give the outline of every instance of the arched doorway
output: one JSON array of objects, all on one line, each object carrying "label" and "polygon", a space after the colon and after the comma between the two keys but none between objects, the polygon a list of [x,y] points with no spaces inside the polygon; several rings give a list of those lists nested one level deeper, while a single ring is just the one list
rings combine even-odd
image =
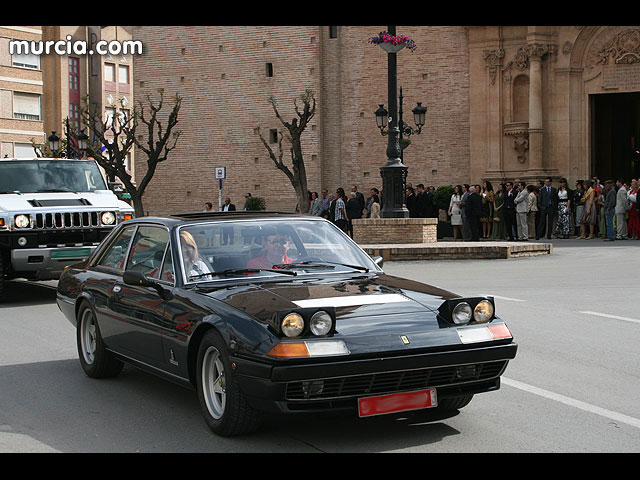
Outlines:
[{"label": "arched doorway", "polygon": [[630,92],[626,93],[611,93],[593,94],[589,96],[589,100],[591,116],[591,171],[603,181],[607,179],[615,180],[619,178],[627,181],[640,176],[640,92]]}]

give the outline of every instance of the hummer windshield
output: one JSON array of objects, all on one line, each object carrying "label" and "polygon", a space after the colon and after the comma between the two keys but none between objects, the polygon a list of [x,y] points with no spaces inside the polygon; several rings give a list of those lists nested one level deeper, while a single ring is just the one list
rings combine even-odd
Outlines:
[{"label": "hummer windshield", "polygon": [[26,193],[49,192],[92,192],[96,190],[106,190],[107,187],[96,163],[89,160],[35,160],[9,160],[0,162],[0,193]]}]

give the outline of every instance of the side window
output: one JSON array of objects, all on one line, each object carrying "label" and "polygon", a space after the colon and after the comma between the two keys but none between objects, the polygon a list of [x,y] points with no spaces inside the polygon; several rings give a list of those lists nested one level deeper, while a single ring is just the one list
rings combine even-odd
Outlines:
[{"label": "side window", "polygon": [[162,270],[161,279],[169,282],[174,283],[175,278],[171,248],[168,248]]},{"label": "side window", "polygon": [[150,278],[159,278],[161,265],[169,238],[169,234],[166,228],[153,226],[140,226],[134,238],[131,249],[131,253],[127,265],[126,270],[132,270],[141,272]]},{"label": "side window", "polygon": [[113,243],[107,250],[97,265],[100,266],[112,268],[118,270],[123,270],[127,252],[131,239],[136,227],[135,226],[131,226],[124,229],[118,236]]}]

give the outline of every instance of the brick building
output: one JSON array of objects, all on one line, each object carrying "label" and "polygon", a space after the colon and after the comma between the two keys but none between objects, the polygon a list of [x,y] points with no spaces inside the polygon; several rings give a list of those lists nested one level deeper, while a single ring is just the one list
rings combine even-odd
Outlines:
[{"label": "brick building", "polygon": [[[441,185],[522,178],[530,182],[548,175],[568,178],[570,182],[596,174],[603,178],[640,176],[640,28],[636,26],[543,26],[425,26],[397,27],[398,33],[412,37],[419,48],[413,53],[404,49],[398,55],[398,85],[403,87],[405,120],[411,122],[411,109],[419,102],[429,110],[422,134],[411,137],[411,144],[404,152],[404,163],[409,167],[407,182]],[[164,88],[166,99],[179,92],[183,99],[179,128],[184,133],[167,163],[159,168],[145,195],[145,208],[151,213],[168,213],[183,210],[201,210],[205,200],[217,203],[218,191],[213,168],[225,165],[227,173],[223,193],[241,208],[245,191],[266,198],[267,208],[293,210],[296,201],[287,177],[275,168],[254,130],[260,127],[264,134],[281,127],[267,100],[274,97],[282,115],[290,121],[295,115],[292,101],[310,87],[315,93],[319,110],[302,138],[310,191],[358,185],[362,191],[381,186],[380,168],[386,161],[386,138],[379,135],[373,113],[381,103],[387,104],[387,55],[366,41],[386,26],[145,26],[133,28],[133,39],[142,41],[145,53],[135,57],[134,82],[138,98]],[[144,167],[140,161],[136,172],[140,175]]]}]

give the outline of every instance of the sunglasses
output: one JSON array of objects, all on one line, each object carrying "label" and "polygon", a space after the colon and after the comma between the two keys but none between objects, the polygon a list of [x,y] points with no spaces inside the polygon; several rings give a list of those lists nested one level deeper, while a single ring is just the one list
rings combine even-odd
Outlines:
[{"label": "sunglasses", "polygon": [[272,245],[277,245],[282,246],[289,242],[288,241],[284,239],[274,239],[272,240],[268,240],[268,242]]}]

